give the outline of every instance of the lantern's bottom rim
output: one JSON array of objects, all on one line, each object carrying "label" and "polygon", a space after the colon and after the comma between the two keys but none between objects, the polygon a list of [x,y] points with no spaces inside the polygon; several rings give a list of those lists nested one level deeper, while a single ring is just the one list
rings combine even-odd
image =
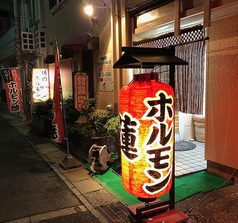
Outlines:
[{"label": "lantern's bottom rim", "polygon": [[143,202],[147,203],[152,202],[156,200],[156,198],[142,198],[138,197],[138,201],[139,199],[142,203]]}]

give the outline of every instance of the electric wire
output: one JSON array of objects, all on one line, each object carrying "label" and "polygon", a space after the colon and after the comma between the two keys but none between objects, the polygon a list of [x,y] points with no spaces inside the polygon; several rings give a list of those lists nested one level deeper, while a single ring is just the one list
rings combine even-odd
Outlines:
[{"label": "electric wire", "polygon": [[192,217],[192,216],[196,218],[198,216],[204,219],[204,221],[205,219],[207,223],[209,223],[208,219],[203,216],[199,214],[192,215],[191,213],[194,209],[197,206],[210,196],[212,194],[216,191],[222,187],[230,181],[234,175],[237,169],[234,169],[234,170],[228,179],[222,183],[219,187],[216,188],[205,196],[205,197],[196,203],[187,211],[187,215],[190,217]]},{"label": "electric wire", "polygon": [[[199,221],[201,218],[204,219],[206,221],[206,223],[209,223],[209,220],[200,214],[193,214],[193,215],[189,215],[190,218],[194,218],[196,222],[199,222]],[[201,222],[201,221],[200,222]]]}]

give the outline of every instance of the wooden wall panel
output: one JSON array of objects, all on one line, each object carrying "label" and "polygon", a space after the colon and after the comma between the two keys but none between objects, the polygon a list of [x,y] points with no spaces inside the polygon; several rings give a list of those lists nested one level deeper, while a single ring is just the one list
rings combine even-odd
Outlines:
[{"label": "wooden wall panel", "polygon": [[205,159],[234,168],[238,168],[238,15],[233,15],[235,16],[228,17],[212,22],[211,27],[208,31],[209,40],[207,44],[207,72],[206,95],[206,130]]}]

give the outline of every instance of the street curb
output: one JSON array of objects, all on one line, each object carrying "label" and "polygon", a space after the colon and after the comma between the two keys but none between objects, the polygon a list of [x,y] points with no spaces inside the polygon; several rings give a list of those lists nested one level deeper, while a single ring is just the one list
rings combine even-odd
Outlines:
[{"label": "street curb", "polygon": [[109,223],[102,216],[87,200],[75,186],[61,173],[55,165],[51,163],[51,162],[37,147],[33,145],[33,146],[35,149],[42,157],[48,164],[51,168],[62,180],[69,188],[77,197],[90,212],[102,223]]},{"label": "street curb", "polygon": [[[27,126],[30,123],[23,121],[19,120],[19,119],[16,115],[12,114],[9,114],[4,106],[5,105],[0,104],[0,106],[6,113],[6,115],[4,115],[4,117],[11,126],[15,128],[18,132],[22,134],[24,137],[29,143],[41,156],[44,160],[50,167],[61,179],[75,195],[90,212],[102,223],[108,223],[108,221],[96,210],[80,192],[64,175],[64,174],[60,172],[60,171],[47,157],[47,156],[42,153],[35,145],[30,142],[26,135],[24,135],[20,129],[21,126],[17,127],[11,124],[6,116],[8,116],[12,118],[13,117],[17,120],[22,123],[26,123]],[[65,157],[66,155],[66,154],[60,147],[60,146],[53,144],[55,143],[50,142],[50,144],[65,153]],[[17,220],[22,220],[23,222],[27,222],[25,220],[29,219],[30,218],[25,218],[23,219],[19,219]],[[29,133],[30,131],[31,130],[29,126]]]}]

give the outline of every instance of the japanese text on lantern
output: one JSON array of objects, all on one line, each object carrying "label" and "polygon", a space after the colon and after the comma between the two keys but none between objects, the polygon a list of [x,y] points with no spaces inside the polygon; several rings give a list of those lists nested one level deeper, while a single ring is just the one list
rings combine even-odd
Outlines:
[{"label": "japanese text on lantern", "polygon": [[[158,193],[166,187],[167,187],[171,177],[172,165],[172,159],[173,131],[173,97],[162,90],[159,90],[154,97],[146,97],[144,100],[144,104],[147,108],[141,117],[134,117],[130,114],[124,111],[121,121],[121,148],[124,155],[129,163],[133,163],[137,162],[144,157],[144,162],[148,163],[143,171],[149,181],[143,183],[142,187],[145,193],[153,195]],[[144,141],[140,142],[141,138]],[[144,156],[142,150],[145,152]]]}]

